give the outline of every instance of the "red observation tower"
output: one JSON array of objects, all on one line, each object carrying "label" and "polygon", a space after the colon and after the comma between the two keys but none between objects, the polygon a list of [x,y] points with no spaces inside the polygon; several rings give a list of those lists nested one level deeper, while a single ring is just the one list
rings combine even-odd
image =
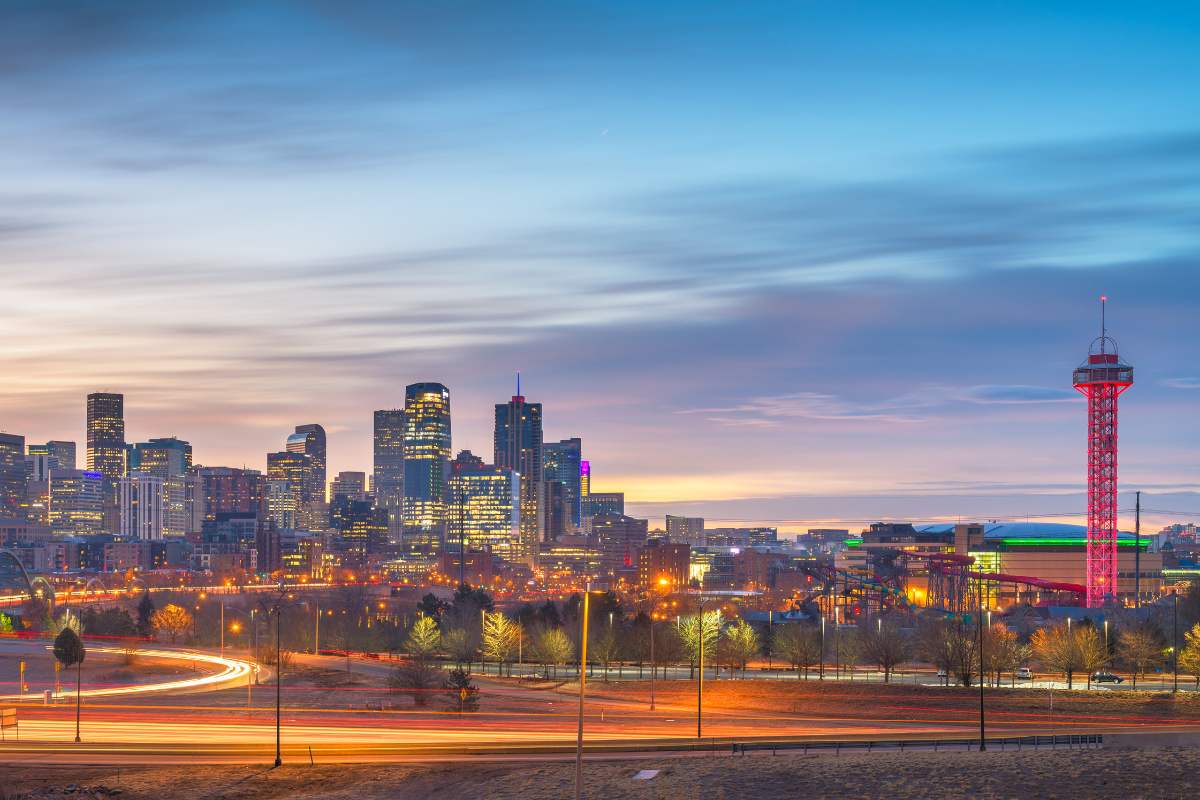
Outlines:
[{"label": "red observation tower", "polygon": [[1119,359],[1115,341],[1106,335],[1104,312],[1105,298],[1102,298],[1102,335],[1091,344],[1088,359],[1073,372],[1073,386],[1088,398],[1088,436],[1089,442],[1088,475],[1087,598],[1088,608],[1103,606],[1106,601],[1116,602],[1117,554],[1117,447],[1118,395],[1133,383],[1133,368]]}]

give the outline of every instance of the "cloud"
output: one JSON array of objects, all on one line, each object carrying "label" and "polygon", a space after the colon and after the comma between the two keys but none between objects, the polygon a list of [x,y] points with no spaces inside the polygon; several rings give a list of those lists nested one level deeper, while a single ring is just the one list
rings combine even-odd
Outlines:
[{"label": "cloud", "polygon": [[1194,377],[1185,377],[1181,378],[1173,378],[1163,379],[1159,382],[1165,386],[1181,389],[1196,389],[1200,388],[1200,378]]}]

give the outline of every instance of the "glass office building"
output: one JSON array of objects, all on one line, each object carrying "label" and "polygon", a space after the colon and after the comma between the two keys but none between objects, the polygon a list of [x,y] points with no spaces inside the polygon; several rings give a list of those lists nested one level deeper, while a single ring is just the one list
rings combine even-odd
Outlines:
[{"label": "glass office building", "polygon": [[311,468],[308,486],[304,490],[305,502],[326,502],[326,435],[322,426],[317,424],[296,425],[295,432],[287,438],[285,449],[289,452],[308,455],[311,459]]},{"label": "glass office building", "polygon": [[126,471],[125,433],[123,415],[123,395],[114,393],[92,393],[87,396],[87,470],[100,473],[115,483]]},{"label": "glass office building", "polygon": [[520,474],[521,536],[520,554],[515,559],[532,564],[536,562],[539,538],[538,521],[538,485],[543,479],[542,448],[543,443],[542,422],[542,405],[538,403],[526,403],[524,396],[516,395],[508,403],[495,405],[494,463],[496,467],[512,470]]},{"label": "glass office building", "polygon": [[373,464],[373,486],[376,507],[403,507],[404,489],[404,409],[388,409],[374,411]]},{"label": "glass office building", "polygon": [[152,438],[147,442],[127,445],[127,462],[129,475],[138,472],[161,478],[164,484],[163,528],[166,535],[184,535],[188,528],[185,479],[192,466],[192,449],[191,444],[175,437]]},{"label": "glass office building", "polygon": [[521,550],[521,532],[520,474],[508,468],[484,466],[463,467],[452,472],[450,479],[450,515],[446,545],[456,547],[461,541],[468,550],[490,547],[491,551],[510,561],[518,561]]},{"label": "glass office building", "polygon": [[580,498],[582,494],[582,473],[581,438],[572,438],[553,443],[544,443],[543,448],[543,480],[547,482],[560,482],[563,488],[563,501],[566,507],[569,522],[577,528],[580,524]]},{"label": "glass office building", "polygon": [[406,386],[403,453],[404,457],[403,489],[404,493],[403,515],[406,542],[436,549],[444,535],[446,519],[446,486],[449,473],[451,446],[451,420],[449,390],[440,383],[425,382]]},{"label": "glass office building", "polygon": [[49,514],[52,531],[55,535],[68,535],[97,533],[101,531],[103,519],[103,486],[105,478],[101,473],[83,470],[50,470],[49,491]]}]

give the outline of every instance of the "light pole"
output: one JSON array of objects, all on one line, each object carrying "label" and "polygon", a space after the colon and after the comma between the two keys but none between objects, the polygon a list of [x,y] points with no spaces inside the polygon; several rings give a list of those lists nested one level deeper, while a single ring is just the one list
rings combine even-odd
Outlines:
[{"label": "light pole", "polygon": [[1174,684],[1173,693],[1177,693],[1178,689],[1178,618],[1178,590],[1173,590],[1172,595],[1174,599],[1173,643],[1172,654],[1173,662]]},{"label": "light pole", "polygon": [[704,658],[703,623],[704,606],[714,599],[710,598],[701,601],[699,610],[698,625],[699,676],[698,687],[697,716],[697,739],[702,738],[702,709]]},{"label": "light pole", "polygon": [[650,650],[651,670],[650,693],[650,711],[655,711],[654,687],[656,668],[654,646],[654,626],[657,622],[652,618],[650,626]]},{"label": "light pole", "polygon": [[[981,737],[980,752],[986,751],[985,733],[984,688],[984,631],[982,613],[977,622],[979,633],[980,685],[980,731]],[[978,570],[979,580],[979,588],[980,610],[982,612],[984,603],[982,569],[982,562]]]},{"label": "light pole", "polygon": [[284,606],[276,609],[277,625],[276,650],[276,672],[277,694],[277,749],[275,767],[282,766],[281,755],[281,675],[282,671],[281,642],[281,617],[282,611],[292,607],[302,605],[307,607],[307,602],[302,601]]},{"label": "light pole", "polygon": [[[257,669],[251,669],[248,673],[247,691],[248,711],[248,715],[252,715],[252,693],[251,672],[257,674]],[[252,623],[252,627],[254,627],[254,621],[252,616],[247,615],[240,610],[229,606],[228,610],[232,611],[250,619]],[[257,631],[255,627],[254,632],[255,636],[256,664],[257,662]],[[247,656],[249,659],[249,639],[247,642]]]},{"label": "light pole", "polygon": [[[1105,635],[1105,639],[1106,655],[1110,655],[1109,647],[1108,626],[1109,624],[1107,619],[1104,622]],[[1112,668],[1111,659],[1110,657],[1110,669]]]},{"label": "light pole", "polygon": [[575,781],[575,800],[581,800],[582,757],[583,722],[585,695],[586,663],[587,637],[590,593],[592,592],[590,582],[585,587],[583,608],[579,678],[580,679],[576,766]]},{"label": "light pole", "polygon": [[224,611],[225,607],[223,602],[220,607],[220,654],[223,659],[224,652],[224,626],[223,622],[224,616]]},{"label": "light pole", "polygon": [[823,681],[824,677],[824,659],[826,650],[825,639],[825,628],[826,618],[823,614],[821,617],[821,650],[819,660],[819,680]]}]

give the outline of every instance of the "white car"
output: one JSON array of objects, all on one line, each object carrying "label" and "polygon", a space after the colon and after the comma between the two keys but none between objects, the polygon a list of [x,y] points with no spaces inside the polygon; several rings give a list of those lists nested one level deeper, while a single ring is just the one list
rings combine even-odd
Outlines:
[{"label": "white car", "polygon": [[1022,680],[1032,680],[1036,677],[1033,671],[1028,668],[1020,668],[1017,673],[1017,679]]}]

